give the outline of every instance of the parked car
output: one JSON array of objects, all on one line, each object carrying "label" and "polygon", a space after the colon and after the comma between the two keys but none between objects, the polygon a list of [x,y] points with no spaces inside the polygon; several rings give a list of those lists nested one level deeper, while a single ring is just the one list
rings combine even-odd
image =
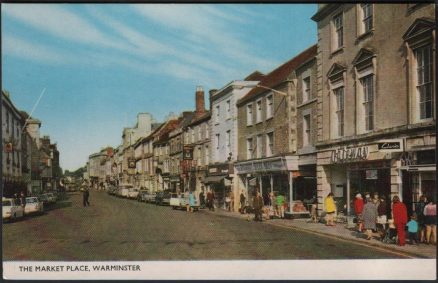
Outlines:
[{"label": "parked car", "polygon": [[180,208],[185,209],[188,203],[188,201],[183,194],[172,193],[170,197],[170,206],[174,209]]},{"label": "parked car", "polygon": [[3,221],[13,221],[24,216],[24,210],[22,206],[18,203],[16,199],[10,198],[2,198],[2,209]]},{"label": "parked car", "polygon": [[139,189],[135,188],[130,188],[128,192],[127,198],[128,197],[130,199],[135,199],[137,198],[139,193]]},{"label": "parked car", "polygon": [[36,197],[27,197],[26,200],[26,204],[24,213],[27,215],[30,214],[42,214],[44,211],[44,206],[43,202]]},{"label": "parked car", "polygon": [[38,196],[39,200],[44,203],[42,204],[44,205],[49,205],[50,203],[49,198],[47,194],[42,194]]},{"label": "parked car", "polygon": [[46,193],[48,197],[50,203],[56,203],[57,199],[57,195],[56,197],[55,193],[51,192],[47,192],[49,193]]},{"label": "parked car", "polygon": [[129,189],[132,188],[133,188],[133,186],[129,184],[122,184],[124,185],[120,185],[117,192],[117,196],[122,197],[126,197],[124,198],[128,197]]},{"label": "parked car", "polygon": [[146,190],[140,190],[138,194],[137,199],[140,202],[146,202],[146,196],[148,193],[148,191]]},{"label": "parked car", "polygon": [[155,203],[156,201],[156,193],[149,193],[144,196],[145,200],[145,202],[150,203]]},{"label": "parked car", "polygon": [[168,191],[161,191],[156,194],[155,203],[158,205],[170,205],[170,192]]}]

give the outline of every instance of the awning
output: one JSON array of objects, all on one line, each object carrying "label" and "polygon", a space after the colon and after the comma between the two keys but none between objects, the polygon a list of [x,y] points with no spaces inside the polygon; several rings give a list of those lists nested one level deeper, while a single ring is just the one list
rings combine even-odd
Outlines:
[{"label": "awning", "polygon": [[204,182],[205,184],[212,183],[219,183],[227,176],[225,175],[221,175],[219,176],[209,176],[205,177]]}]

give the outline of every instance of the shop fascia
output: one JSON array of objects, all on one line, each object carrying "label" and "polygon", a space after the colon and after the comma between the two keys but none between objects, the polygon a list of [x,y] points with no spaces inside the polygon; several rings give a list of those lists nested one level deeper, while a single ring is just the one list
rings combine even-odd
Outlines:
[{"label": "shop fascia", "polygon": [[404,152],[403,139],[392,139],[390,140],[380,140],[375,142],[371,144],[365,145],[352,146],[348,147],[346,146],[340,147],[331,151],[331,157],[330,159],[332,164],[347,163],[353,162],[364,161],[368,160],[371,151],[376,151],[386,153]]},{"label": "shop fascia", "polygon": [[251,161],[241,162],[235,164],[235,168],[238,174],[245,174],[257,172],[263,172],[286,171],[298,171],[298,156],[286,156],[284,157],[279,157],[268,159]]}]

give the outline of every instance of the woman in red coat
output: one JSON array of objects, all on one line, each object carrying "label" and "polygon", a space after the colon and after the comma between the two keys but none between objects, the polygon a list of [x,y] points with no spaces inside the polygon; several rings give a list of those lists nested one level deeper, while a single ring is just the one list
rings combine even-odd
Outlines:
[{"label": "woman in red coat", "polygon": [[394,223],[396,227],[400,246],[404,246],[405,244],[405,228],[407,221],[407,209],[404,203],[401,202],[398,196],[394,196],[393,199],[393,215]]},{"label": "woman in red coat", "polygon": [[358,231],[361,232],[362,232],[363,228],[362,213],[364,206],[364,201],[360,193],[359,193],[354,197],[356,197],[354,201],[354,209],[357,221],[358,227]]}]

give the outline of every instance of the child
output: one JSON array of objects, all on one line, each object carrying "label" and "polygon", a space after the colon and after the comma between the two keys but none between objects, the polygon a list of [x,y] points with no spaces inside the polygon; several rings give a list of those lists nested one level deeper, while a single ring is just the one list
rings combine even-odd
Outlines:
[{"label": "child", "polygon": [[415,242],[415,244],[418,245],[418,236],[417,238],[418,230],[418,224],[416,220],[416,216],[415,214],[410,217],[411,220],[405,225],[408,226],[408,232],[409,236],[410,244],[414,244],[414,240]]}]

